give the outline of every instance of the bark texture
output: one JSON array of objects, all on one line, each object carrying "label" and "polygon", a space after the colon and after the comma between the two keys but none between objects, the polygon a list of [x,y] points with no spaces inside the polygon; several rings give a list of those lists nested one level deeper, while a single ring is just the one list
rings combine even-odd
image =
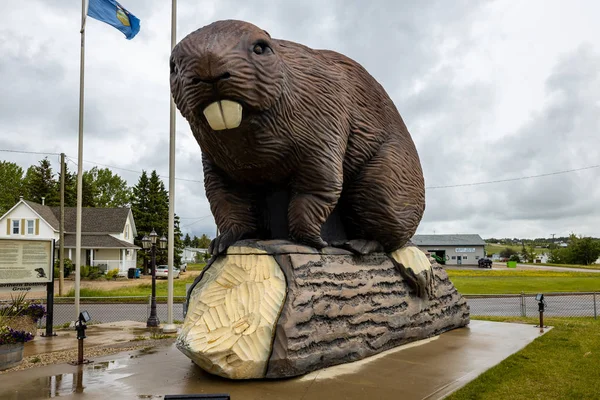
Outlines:
[{"label": "bark texture", "polygon": [[275,256],[285,275],[288,284],[287,297],[276,327],[272,353],[268,365],[266,378],[290,377],[333,365],[359,360],[403,344],[438,335],[446,331],[464,326],[469,323],[469,309],[465,299],[459,294],[443,268],[437,264],[432,265],[433,279],[433,293],[425,300],[412,296],[398,271],[383,253],[360,257],[351,255],[293,254],[280,254]]},{"label": "bark texture", "polygon": [[[426,299],[414,296],[398,270],[384,252],[358,257],[345,250],[330,247],[317,251],[313,248],[279,240],[265,241],[245,240],[238,243],[205,269],[188,293],[190,312],[186,318],[180,339],[190,344],[199,343],[203,346],[187,346],[185,353],[202,367],[213,373],[235,379],[292,377],[330,366],[359,360],[403,344],[432,337],[449,330],[465,326],[469,323],[469,309],[465,300],[456,290],[442,267],[436,264],[431,266],[432,290]],[[223,265],[223,274],[230,275],[229,270],[244,268],[242,264],[250,253],[255,265],[271,264],[280,268],[285,278],[285,296],[280,296],[277,304],[271,304],[269,309],[279,310],[277,316],[267,318],[265,330],[271,331],[270,350],[260,356],[250,352],[238,352],[251,373],[236,371],[237,359],[232,364],[229,349],[221,348],[212,356],[205,354],[190,354],[204,349],[204,343],[227,342],[231,340],[208,338],[217,333],[224,337],[247,334],[241,331],[222,334],[198,322],[205,318],[194,301],[200,304],[217,301],[212,293],[200,294],[206,291],[215,265]],[[276,298],[266,293],[251,300],[260,304],[239,305],[244,309],[260,309],[262,302]],[[245,286],[238,276],[235,285]],[[231,295],[222,294],[225,303]],[[207,356],[210,362],[197,362]]]}]

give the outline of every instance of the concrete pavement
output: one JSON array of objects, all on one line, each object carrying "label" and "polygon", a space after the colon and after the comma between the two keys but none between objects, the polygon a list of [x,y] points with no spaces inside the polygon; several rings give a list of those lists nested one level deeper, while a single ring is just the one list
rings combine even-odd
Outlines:
[{"label": "concrete pavement", "polygon": [[[8,400],[25,399],[33,400],[53,397],[85,399],[123,399],[162,398],[165,394],[228,393],[232,399],[370,399],[440,399],[474,379],[483,372],[524,347],[540,335],[539,330],[530,325],[512,324],[482,321],[472,321],[468,327],[454,330],[431,339],[391,350],[358,362],[332,367],[295,378],[271,381],[262,380],[244,381],[232,381],[207,374],[176,349],[172,342],[148,351],[126,352],[96,359],[93,364],[82,366],[56,365],[0,374],[0,398]],[[112,340],[113,333],[108,333],[104,340]]]}]

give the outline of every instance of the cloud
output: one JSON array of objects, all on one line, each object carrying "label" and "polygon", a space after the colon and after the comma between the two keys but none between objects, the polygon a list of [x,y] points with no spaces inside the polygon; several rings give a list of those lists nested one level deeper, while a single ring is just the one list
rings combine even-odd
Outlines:
[{"label": "cloud", "polygon": [[[431,0],[418,2],[339,0],[282,1],[179,0],[177,39],[217,19],[244,19],[268,30],[273,37],[296,41],[311,47],[339,51],[363,65],[383,86],[397,106],[417,145],[428,187],[463,184],[542,174],[598,164],[600,113],[600,47],[595,39],[600,35],[600,27],[593,18],[600,12],[600,5],[537,0],[519,3],[501,0],[480,2]],[[111,26],[88,19],[86,36],[84,169],[107,165],[134,186],[142,170],[158,170],[168,188],[169,110],[168,64],[170,45],[170,2],[155,0],[127,0],[123,6],[141,19],[141,32],[130,42]],[[64,152],[77,163],[79,81],[80,5],[58,0],[32,1],[12,4],[0,18],[0,149],[55,153]],[[483,236],[544,236],[574,232],[598,236],[600,189],[596,183],[600,168],[506,183],[427,190],[427,208],[419,233],[479,233]],[[215,227],[204,192],[200,150],[184,118],[177,116],[175,207],[185,233],[214,235]],[[25,170],[45,155],[0,152],[0,159],[18,162]],[[26,13],[33,22],[24,31],[21,20]],[[57,167],[57,155],[48,156]]]}]

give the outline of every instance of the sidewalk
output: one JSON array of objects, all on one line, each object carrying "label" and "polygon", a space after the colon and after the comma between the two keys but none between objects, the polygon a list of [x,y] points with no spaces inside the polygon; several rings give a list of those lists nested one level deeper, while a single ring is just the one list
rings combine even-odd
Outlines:
[{"label": "sidewalk", "polygon": [[[162,340],[150,339],[151,334],[145,323],[130,321],[120,321],[122,322],[107,323],[88,326],[85,333],[84,346],[84,358],[98,357],[125,351],[137,350],[156,345]],[[17,367],[0,372],[0,376],[13,372],[58,363],[66,363],[77,359],[78,345],[77,334],[74,329],[62,329],[54,332],[58,335],[50,337],[40,336],[45,330],[38,330],[38,334],[33,341],[26,343],[24,347],[23,362]],[[144,336],[149,337],[144,340]],[[171,342],[175,339],[171,338]]]},{"label": "sidewalk", "polygon": [[[430,339],[391,350],[357,362],[327,368],[300,377],[278,380],[232,381],[208,374],[195,365],[176,348],[172,340],[163,341],[152,349],[123,352],[93,359],[93,364],[78,366],[62,364],[0,374],[0,398],[8,400],[28,399],[32,400],[58,396],[68,399],[125,399],[158,398],[170,394],[229,393],[232,399],[332,399],[441,399],[469,382],[491,367],[523,348],[540,335],[539,330],[530,325],[479,321],[472,321],[468,327],[454,330]],[[135,327],[122,334],[115,331],[116,326],[99,329],[98,342],[135,336]]]}]

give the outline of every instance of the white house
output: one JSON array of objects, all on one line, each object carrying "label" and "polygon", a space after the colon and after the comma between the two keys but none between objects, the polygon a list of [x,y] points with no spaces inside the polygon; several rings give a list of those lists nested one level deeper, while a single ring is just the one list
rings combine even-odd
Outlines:
[{"label": "white house", "polygon": [[182,262],[189,263],[195,262],[202,259],[200,257],[205,256],[203,255],[207,253],[208,249],[202,248],[185,247],[183,251],[182,258]]},{"label": "white house", "polygon": [[[82,208],[81,261],[82,265],[100,266],[104,271],[119,269],[119,275],[127,275],[127,269],[136,267],[138,245],[134,245],[134,239],[137,234],[132,212],[129,208],[87,208]],[[51,207],[22,199],[0,218],[0,237],[15,239],[26,238],[56,239],[56,251],[55,258],[58,257],[60,233],[60,207]],[[76,207],[65,207],[65,225],[64,245],[66,257],[75,262],[76,242]]]}]

